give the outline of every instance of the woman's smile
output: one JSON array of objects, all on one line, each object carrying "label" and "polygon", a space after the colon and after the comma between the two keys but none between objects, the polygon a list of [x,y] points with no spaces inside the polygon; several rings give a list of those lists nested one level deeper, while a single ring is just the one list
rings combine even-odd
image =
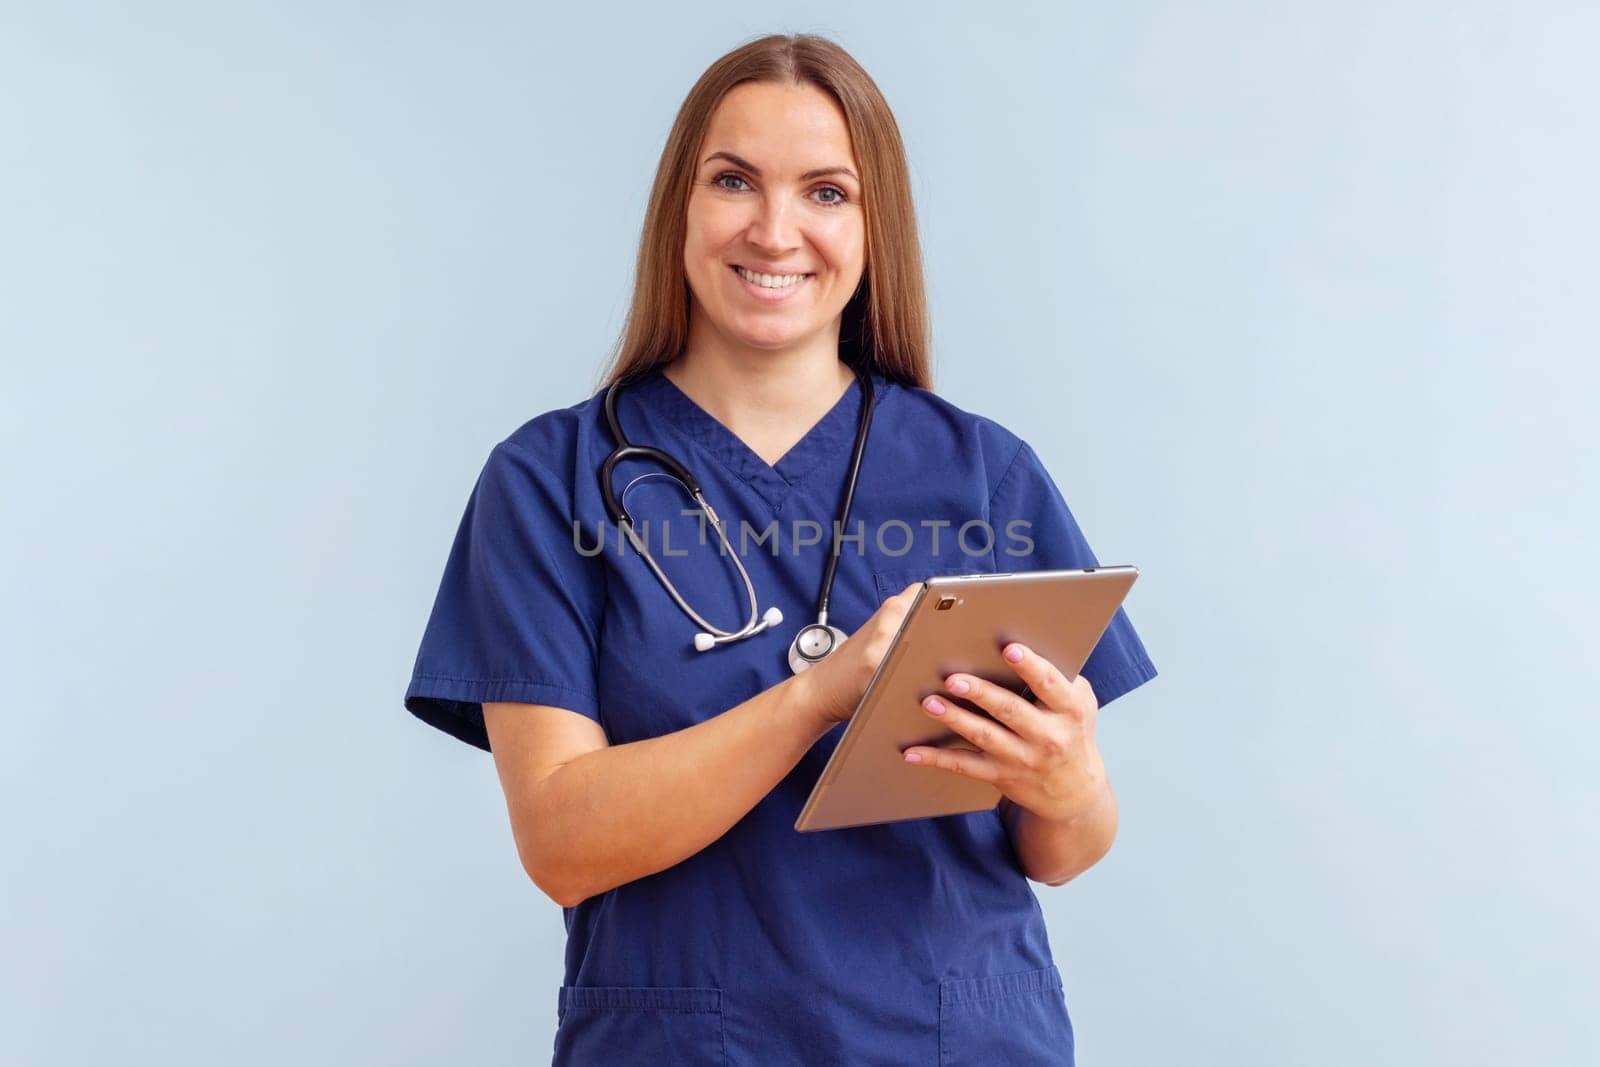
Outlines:
[{"label": "woman's smile", "polygon": [[813,278],[814,274],[790,275],[751,274],[734,264],[730,269],[737,278],[742,289],[754,299],[769,304],[781,303],[789,299],[798,291],[806,287]]}]

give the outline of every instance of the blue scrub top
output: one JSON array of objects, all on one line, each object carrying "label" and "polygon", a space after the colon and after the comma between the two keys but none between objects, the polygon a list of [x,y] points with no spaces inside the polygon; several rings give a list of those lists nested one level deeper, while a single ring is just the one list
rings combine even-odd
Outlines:
[{"label": "blue scrub top", "polygon": [[[793,824],[846,726],[826,733],[774,789],[722,837],[676,865],[566,907],[565,979],[556,997],[555,1063],[791,1064],[1073,1064],[1073,1032],[1039,905],[996,810],[802,834]],[[786,654],[796,631],[814,618],[828,541],[845,485],[862,393],[858,382],[772,467],[656,369],[618,396],[618,417],[633,443],[661,447],[689,467],[738,547],[741,520],[748,530],[743,560],[764,610],[776,603],[784,621],[770,631],[701,653],[693,648],[694,625],[607,518],[597,472],[613,445],[604,416],[604,389],[579,404],[537,415],[493,448],[466,505],[403,703],[421,720],[488,751],[481,701],[514,701],[562,706],[599,722],[613,746],[677,731],[718,714],[791,676]],[[889,596],[928,575],[1096,566],[1100,563],[1032,447],[994,421],[875,372],[876,406],[850,517],[833,587],[829,620],[849,635]],[[750,611],[741,579],[686,495],[655,466],[632,460],[617,465],[615,484],[629,509],[653,556],[695,610],[723,629],[739,629]],[[1121,608],[1082,669],[1102,707],[1158,673]]]}]

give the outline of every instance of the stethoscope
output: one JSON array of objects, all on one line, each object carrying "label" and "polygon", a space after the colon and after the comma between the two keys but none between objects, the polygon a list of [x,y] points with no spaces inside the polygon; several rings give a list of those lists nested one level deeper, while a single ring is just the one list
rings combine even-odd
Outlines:
[{"label": "stethoscope", "polygon": [[[704,631],[694,634],[694,648],[700,652],[757,634],[782,622],[782,612],[774,605],[758,618],[759,606],[753,584],[737,553],[732,550],[723,524],[702,493],[698,482],[685,466],[659,448],[631,445],[622,429],[616,413],[618,388],[630,383],[621,381],[608,388],[605,400],[605,414],[617,446],[606,458],[600,470],[601,486],[609,517],[625,532],[677,604]],[[745,624],[737,632],[720,629],[695,612],[682,597],[636,535],[630,513],[613,491],[612,476],[616,464],[627,457],[657,461],[681,484],[716,529],[726,555],[733,560],[746,589],[751,612]],[[829,600],[839,553],[830,550],[817,606],[817,621],[800,629],[787,655],[791,670],[796,674],[822,660],[845,641],[847,634],[827,622]],[[874,390],[869,371],[856,366],[853,370],[861,386],[862,399],[848,481],[836,530],[846,529],[874,404]]]}]

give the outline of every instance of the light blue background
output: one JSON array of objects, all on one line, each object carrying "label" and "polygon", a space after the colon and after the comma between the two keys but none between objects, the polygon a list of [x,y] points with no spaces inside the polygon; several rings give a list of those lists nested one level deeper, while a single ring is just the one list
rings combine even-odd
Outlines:
[{"label": "light blue background", "polygon": [[491,758],[414,722],[399,703],[454,529],[487,450],[529,416],[588,396],[622,320],[648,180],[682,95],[711,59],[765,31],[822,31],[852,51],[883,87],[909,144],[935,324],[937,391],[1034,441],[1104,561],[1142,567],[1128,607],[1163,675],[1105,712],[1099,736],[1123,813],[1113,852],[1067,887],[1040,887],[1085,1065],[1592,1063],[1597,1021],[1595,556],[1597,149],[1592,5],[1357,2],[1010,6],[869,5],[107,4],[7,5],[0,17],[0,317],[6,733],[0,779],[0,1061],[17,1064],[530,1064],[548,1061],[562,964],[563,916],[520,872]]}]

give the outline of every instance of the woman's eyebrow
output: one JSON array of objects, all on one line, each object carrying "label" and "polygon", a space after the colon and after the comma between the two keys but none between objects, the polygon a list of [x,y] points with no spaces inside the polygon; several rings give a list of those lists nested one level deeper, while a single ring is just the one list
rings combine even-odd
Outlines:
[{"label": "woman's eyebrow", "polygon": [[[745,170],[758,178],[762,176],[759,168],[731,152],[717,151],[704,159],[702,165],[716,159],[724,159]],[[799,177],[804,181],[836,174],[843,174],[856,181],[860,180],[850,168],[843,166],[833,166],[807,171]]]}]

